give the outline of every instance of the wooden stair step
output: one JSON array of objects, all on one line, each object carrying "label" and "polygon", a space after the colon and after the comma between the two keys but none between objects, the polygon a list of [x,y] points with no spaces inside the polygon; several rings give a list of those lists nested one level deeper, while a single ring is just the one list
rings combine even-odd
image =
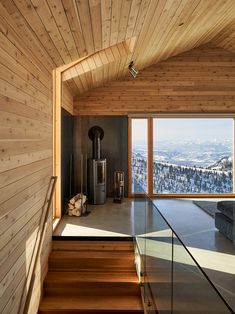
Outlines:
[{"label": "wooden stair step", "polygon": [[77,281],[85,282],[83,281],[92,282],[134,282],[134,283],[138,282],[138,278],[135,271],[131,273],[127,274],[126,272],[121,273],[123,272],[116,273],[104,271],[95,273],[93,272],[87,272],[83,271],[79,272],[57,272],[49,271],[45,279],[46,282],[57,283],[57,281],[69,282],[74,281],[79,282]]},{"label": "wooden stair step", "polygon": [[79,252],[73,251],[53,251],[50,256],[52,258],[67,258],[65,259],[74,258],[92,258],[107,258],[114,259],[118,258],[134,260],[133,253],[134,252],[128,253],[127,251],[124,255],[123,252],[117,252],[119,251],[113,252],[106,251],[100,252],[101,251],[95,252],[83,251]]},{"label": "wooden stair step", "polygon": [[96,269],[111,269],[120,268],[128,270],[132,269],[134,265],[134,258],[133,254],[129,253],[124,254],[124,256],[122,252],[113,252],[111,253],[106,251],[102,252],[89,252],[57,251],[53,251],[49,258],[49,269],[64,269],[68,270],[91,269],[91,268]]},{"label": "wooden stair step", "polygon": [[104,295],[109,296],[113,296],[115,295],[120,296],[124,294],[126,296],[134,296],[138,294],[139,290],[139,285],[132,283],[114,283],[116,284],[110,283],[88,283],[84,282],[79,284],[71,284],[63,286],[58,284],[53,286],[46,284],[44,288],[45,295],[76,296],[88,296],[93,295],[100,296]]},{"label": "wooden stair step", "polygon": [[116,242],[110,241],[53,241],[52,248],[53,251],[94,251],[92,252],[99,251],[120,251],[127,252],[125,251],[133,252],[134,248],[133,242],[131,241],[114,241]]},{"label": "wooden stair step", "polygon": [[58,313],[62,314],[69,313],[81,313],[85,314],[87,313],[91,314],[96,313],[127,313],[125,314],[134,313],[144,313],[141,298],[138,296],[93,296],[71,297],[50,297],[45,296],[42,301],[39,308],[39,314],[45,314],[49,313],[51,314]]},{"label": "wooden stair step", "polygon": [[76,295],[76,296],[87,295],[138,295],[140,290],[139,289],[139,284],[137,276],[134,272],[129,274],[124,273],[116,274],[111,273],[77,272],[49,272],[46,277],[44,283],[44,290],[46,295],[69,295],[71,296]]}]

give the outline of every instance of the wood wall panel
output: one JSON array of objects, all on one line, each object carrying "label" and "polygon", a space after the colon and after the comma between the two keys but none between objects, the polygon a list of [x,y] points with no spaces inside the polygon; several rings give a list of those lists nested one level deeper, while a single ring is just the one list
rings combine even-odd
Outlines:
[{"label": "wood wall panel", "polygon": [[[29,32],[27,21],[34,17],[27,15],[26,21],[21,15],[19,9],[27,14],[27,9],[22,0],[17,3],[19,8],[11,1],[1,1],[0,9],[0,313],[18,313],[22,291],[27,274],[34,245],[39,226],[39,222],[47,189],[52,172],[52,70],[58,57],[51,58],[38,40],[36,33]],[[47,267],[47,259],[50,249],[52,230],[52,211],[48,221],[40,260],[37,266],[36,278],[34,284],[29,313],[36,313],[41,291],[41,283]],[[71,97],[69,89],[66,93],[65,104],[70,103],[71,108]],[[37,28],[43,32],[40,23]],[[3,8],[2,3],[7,7],[8,11]]]},{"label": "wood wall panel", "polygon": [[73,115],[73,97],[69,89],[69,88],[66,83],[63,83],[62,86],[62,107],[71,114]]},{"label": "wood wall panel", "polygon": [[214,47],[210,45],[206,45],[201,47],[171,58],[165,61],[140,71],[137,78],[133,79],[130,75],[121,80],[111,82],[102,87],[94,89],[82,95],[76,97],[74,103],[74,115],[126,115],[133,112],[145,113],[150,112],[156,113],[158,112],[187,113],[220,112],[235,113],[235,91],[234,87],[235,77],[235,55],[220,48]]}]

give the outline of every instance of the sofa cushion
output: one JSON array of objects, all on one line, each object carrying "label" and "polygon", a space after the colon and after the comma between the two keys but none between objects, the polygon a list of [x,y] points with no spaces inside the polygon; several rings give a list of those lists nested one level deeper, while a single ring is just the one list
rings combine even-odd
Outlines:
[{"label": "sofa cushion", "polygon": [[221,201],[217,203],[217,209],[220,211],[226,216],[232,220],[233,220],[233,211],[235,207],[235,201]]},{"label": "sofa cushion", "polygon": [[228,217],[221,213],[215,213],[215,225],[218,230],[225,236],[229,239],[233,241],[233,224],[232,220],[228,218]]}]

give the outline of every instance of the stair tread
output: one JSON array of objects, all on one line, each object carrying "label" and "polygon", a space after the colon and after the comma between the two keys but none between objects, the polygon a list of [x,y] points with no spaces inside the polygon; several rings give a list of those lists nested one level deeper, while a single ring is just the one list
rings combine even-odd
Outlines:
[{"label": "stair tread", "polygon": [[133,271],[132,273],[120,272],[110,273],[112,272],[88,272],[84,271],[78,272],[74,272],[64,271],[66,272],[49,271],[45,279],[45,283],[52,282],[50,283],[55,282],[55,283],[62,282],[130,282],[138,282],[138,278],[136,274],[137,273]]},{"label": "stair tread", "polygon": [[62,310],[101,310],[105,311],[115,310],[121,311],[130,310],[139,311],[143,311],[143,308],[140,296],[92,296],[72,297],[65,297],[61,296],[59,297],[49,296],[45,296],[42,301],[39,308],[40,311],[53,310],[59,309]]},{"label": "stair tread", "polygon": [[133,253],[113,252],[111,253],[107,251],[99,252],[85,251],[53,251],[49,258],[49,269],[60,270],[64,270],[77,271],[81,270],[85,271],[90,270],[96,271],[105,269],[108,270],[121,270],[132,271],[134,268],[134,255]]},{"label": "stair tread", "polygon": [[67,251],[71,250],[78,251],[101,251],[105,250],[110,251],[133,251],[134,246],[132,241],[114,241],[116,242],[110,241],[53,241],[52,250],[55,251],[60,251],[62,250]]},{"label": "stair tread", "polygon": [[58,258],[56,259],[63,258],[69,259],[72,258],[80,258],[78,259],[86,258],[93,259],[91,258],[99,259],[97,258],[103,259],[101,258],[113,259],[120,258],[125,260],[127,259],[134,260],[133,252],[125,252],[125,253],[118,251],[112,251],[110,254],[110,251],[98,251],[93,252],[89,251],[52,251],[50,257],[50,259]]}]

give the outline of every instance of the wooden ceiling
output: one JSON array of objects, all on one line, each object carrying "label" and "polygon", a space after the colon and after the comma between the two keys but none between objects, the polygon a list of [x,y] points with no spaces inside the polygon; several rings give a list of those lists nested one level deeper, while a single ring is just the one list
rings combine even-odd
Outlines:
[{"label": "wooden ceiling", "polygon": [[[103,85],[108,81],[119,78],[126,75],[128,65],[132,59],[137,68],[141,69],[208,42],[213,42],[217,45],[235,53],[235,0],[229,0],[0,0],[1,20],[4,26],[4,19],[9,19],[13,28],[21,37],[26,47],[33,51],[38,60],[42,61],[46,69],[50,71],[54,68],[71,62],[81,57],[90,55],[89,59],[79,69],[74,70],[76,74],[65,79],[73,95],[78,95],[92,88]],[[122,47],[127,44],[128,40],[135,44],[129,53],[123,52]]]}]

